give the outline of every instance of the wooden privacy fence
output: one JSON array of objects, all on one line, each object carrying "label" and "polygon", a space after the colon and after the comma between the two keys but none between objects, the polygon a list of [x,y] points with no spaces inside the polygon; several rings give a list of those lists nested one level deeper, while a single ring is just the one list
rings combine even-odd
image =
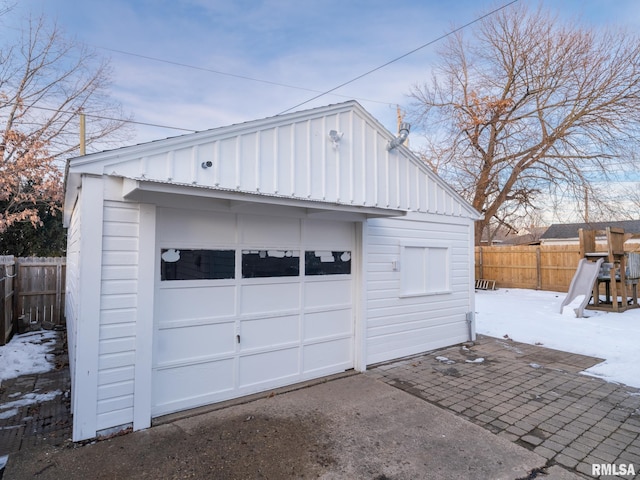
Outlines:
[{"label": "wooden privacy fence", "polygon": [[0,345],[4,345],[12,335],[14,327],[13,314],[13,289],[15,273],[15,261],[13,256],[0,256]]},{"label": "wooden privacy fence", "polygon": [[[3,296],[2,325],[5,327],[0,335],[0,345],[6,343],[13,333],[27,330],[33,327],[39,327],[43,326],[51,328],[60,327],[65,324],[64,309],[64,296],[66,265],[66,258],[62,257],[43,258],[37,257],[24,257],[0,256],[0,278],[4,278]],[[3,271],[11,273],[2,274]]]},{"label": "wooden privacy fence", "polygon": [[579,245],[542,245],[538,246],[511,246],[475,247],[475,279],[490,279],[496,281],[496,287],[509,288],[520,288],[567,292],[580,260],[580,250]]}]

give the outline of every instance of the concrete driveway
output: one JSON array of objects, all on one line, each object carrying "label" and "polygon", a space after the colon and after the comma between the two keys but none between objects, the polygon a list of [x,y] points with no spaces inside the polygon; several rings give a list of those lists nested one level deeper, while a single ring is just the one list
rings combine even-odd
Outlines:
[{"label": "concrete driveway", "polygon": [[23,450],[10,456],[3,480],[35,478],[40,479],[169,479],[188,478],[253,479],[314,478],[333,479],[439,479],[574,479],[579,477],[557,466],[545,469],[545,458],[446,411],[368,375],[356,374],[322,382],[303,388],[260,398],[256,400],[165,423],[146,430],[83,446],[58,447],[45,445],[37,449]]}]

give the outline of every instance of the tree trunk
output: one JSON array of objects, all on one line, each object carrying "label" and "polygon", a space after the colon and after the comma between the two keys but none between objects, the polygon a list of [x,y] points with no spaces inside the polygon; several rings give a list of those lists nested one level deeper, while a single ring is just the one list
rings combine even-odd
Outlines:
[{"label": "tree trunk", "polygon": [[482,234],[486,224],[486,220],[480,220],[476,221],[474,226],[475,236],[475,245],[480,247],[482,239]]}]

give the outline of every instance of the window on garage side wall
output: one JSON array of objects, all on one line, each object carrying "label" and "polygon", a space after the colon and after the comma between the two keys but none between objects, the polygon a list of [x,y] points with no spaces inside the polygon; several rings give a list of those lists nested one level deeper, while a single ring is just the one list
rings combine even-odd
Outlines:
[{"label": "window on garage side wall", "polygon": [[449,247],[435,244],[407,244],[401,246],[400,270],[401,274],[401,296],[429,295],[430,294],[447,293],[451,291],[450,282],[450,254]]},{"label": "window on garage side wall", "polygon": [[161,250],[161,281],[180,280],[221,279],[233,279],[235,276],[235,250],[197,250],[170,248]]}]

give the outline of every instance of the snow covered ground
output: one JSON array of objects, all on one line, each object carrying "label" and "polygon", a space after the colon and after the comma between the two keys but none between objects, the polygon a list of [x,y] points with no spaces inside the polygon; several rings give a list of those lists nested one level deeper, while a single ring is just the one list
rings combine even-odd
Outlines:
[{"label": "snow covered ground", "polygon": [[0,383],[4,380],[17,377],[23,375],[35,373],[43,373],[49,371],[54,368],[54,356],[51,352],[55,347],[57,332],[52,331],[42,330],[18,335],[14,335],[9,343],[0,347]]},{"label": "snow covered ground", "polygon": [[582,373],[602,378],[608,381],[621,383],[640,388],[640,308],[628,310],[622,313],[616,313],[588,310],[583,311],[588,318],[576,318],[571,308],[564,308],[564,314],[560,313],[560,306],[566,295],[565,293],[517,289],[501,289],[494,291],[478,291],[476,295],[476,328],[478,333],[501,338],[507,335],[513,340],[525,343],[542,345],[549,348],[607,359]]},{"label": "snow covered ground", "polygon": [[[44,373],[53,370],[55,357],[52,351],[56,345],[57,332],[43,330],[14,336],[8,344],[0,347],[0,386],[6,380],[29,374]],[[51,400],[58,396],[66,393],[59,390],[43,392],[38,391],[32,392],[17,392],[9,396],[12,400],[0,404],[0,421],[9,419],[20,413],[18,408]],[[0,477],[8,459],[8,455],[0,456]],[[3,428],[18,428],[16,425]]]}]

